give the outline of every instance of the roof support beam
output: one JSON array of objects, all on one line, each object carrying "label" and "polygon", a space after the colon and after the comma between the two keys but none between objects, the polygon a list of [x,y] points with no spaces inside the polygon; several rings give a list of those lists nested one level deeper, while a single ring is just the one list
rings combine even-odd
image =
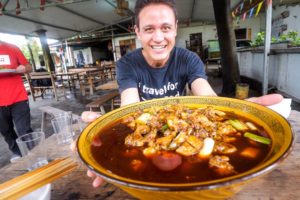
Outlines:
[{"label": "roof support beam", "polygon": [[82,13],[79,13],[69,9],[59,5],[57,6],[56,7],[65,11],[71,13],[80,17],[96,23],[101,25],[105,25],[105,23],[91,18],[81,14]]},{"label": "roof support beam", "polygon": [[42,22],[35,20],[26,18],[19,16],[18,16],[11,14],[7,13],[3,13],[3,15],[4,15],[14,18],[30,22],[38,24],[47,26],[52,27],[58,29],[74,32],[81,33],[81,31],[73,29],[68,28],[55,25],[50,24],[48,23]]},{"label": "roof support beam", "polygon": [[197,0],[193,0],[192,9],[190,17],[190,21],[192,21],[195,8],[194,10],[195,7],[196,1]]},{"label": "roof support beam", "polygon": [[[54,7],[60,5],[72,4],[85,2],[90,1],[92,0],[64,0],[64,1],[48,3],[44,6],[45,8],[50,7]],[[31,6],[20,8],[21,13],[23,11],[27,11],[31,10],[40,9],[40,5],[36,6]],[[6,0],[6,2],[4,4],[4,8],[2,9],[3,13],[5,11],[6,15],[8,13],[15,13],[16,11],[15,9],[9,10],[4,10],[5,7],[9,1],[10,0]]]},{"label": "roof support beam", "polygon": [[6,0],[5,2],[4,0],[3,6],[1,10],[4,11],[5,11],[5,9],[9,1],[10,0]]}]

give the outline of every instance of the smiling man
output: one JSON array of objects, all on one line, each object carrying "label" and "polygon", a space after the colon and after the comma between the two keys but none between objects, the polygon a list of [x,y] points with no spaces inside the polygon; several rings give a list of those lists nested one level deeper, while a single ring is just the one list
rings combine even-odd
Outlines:
[{"label": "smiling man", "polygon": [[117,77],[121,99],[121,104],[124,105],[149,99],[184,95],[185,87],[188,84],[193,94],[198,95],[214,96],[216,95],[206,80],[204,64],[196,54],[186,49],[175,47],[175,40],[177,33],[177,15],[175,1],[171,0],[152,1],[150,0],[137,0],[135,9],[136,19],[135,32],[143,47],[123,56],[117,63]]},{"label": "smiling man", "polygon": [[[175,0],[137,0],[135,8],[135,32],[143,47],[123,56],[117,63],[117,79],[121,96],[121,106],[155,98],[160,98],[172,96],[180,96],[184,95],[185,86],[188,84],[193,94],[201,96],[217,96],[207,81],[204,68],[204,64],[196,54],[186,49],[175,47],[175,40],[177,33],[177,14]],[[172,155],[156,157],[154,163],[161,169],[173,169],[181,163],[177,156]],[[280,102],[283,96],[276,94],[256,98],[252,98],[247,100],[266,105],[271,105]],[[82,119],[88,123],[100,116],[94,112],[87,111],[82,113]],[[94,178],[93,186],[98,187],[103,183],[103,179],[97,176],[91,171],[87,171],[88,176]]]}]

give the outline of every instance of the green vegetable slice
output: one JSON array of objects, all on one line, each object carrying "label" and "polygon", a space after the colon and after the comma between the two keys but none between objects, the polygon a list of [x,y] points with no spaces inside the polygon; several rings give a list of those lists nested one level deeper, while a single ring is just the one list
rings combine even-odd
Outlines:
[{"label": "green vegetable slice", "polygon": [[236,129],[240,131],[244,131],[248,130],[248,127],[242,122],[236,119],[232,120],[229,120],[229,123]]},{"label": "green vegetable slice", "polygon": [[169,128],[168,124],[164,124],[166,125],[162,126],[161,131],[163,133]]},{"label": "green vegetable slice", "polygon": [[247,131],[244,135],[244,137],[246,137],[257,142],[259,142],[265,144],[271,144],[271,140],[268,138],[261,136],[259,136],[255,134],[248,132]]}]

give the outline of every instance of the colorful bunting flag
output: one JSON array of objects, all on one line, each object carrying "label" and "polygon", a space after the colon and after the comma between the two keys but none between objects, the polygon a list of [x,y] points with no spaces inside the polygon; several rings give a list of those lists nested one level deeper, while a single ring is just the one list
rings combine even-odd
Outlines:
[{"label": "colorful bunting flag", "polygon": [[242,20],[245,21],[247,14],[247,12],[244,12],[243,15]]},{"label": "colorful bunting flag", "polygon": [[251,18],[253,14],[254,8],[255,7],[251,8],[249,15],[248,19],[249,18]]},{"label": "colorful bunting flag", "polygon": [[240,11],[242,11],[244,6],[244,2],[243,1],[240,5]]},{"label": "colorful bunting flag", "polygon": [[263,2],[263,1],[259,3],[258,6],[257,10],[256,11],[255,17],[256,17],[261,9]]},{"label": "colorful bunting flag", "polygon": [[235,18],[235,14],[233,10],[232,14],[232,18]]},{"label": "colorful bunting flag", "polygon": [[267,1],[268,5],[270,5],[271,2],[272,4],[272,0],[267,0],[268,2]]}]

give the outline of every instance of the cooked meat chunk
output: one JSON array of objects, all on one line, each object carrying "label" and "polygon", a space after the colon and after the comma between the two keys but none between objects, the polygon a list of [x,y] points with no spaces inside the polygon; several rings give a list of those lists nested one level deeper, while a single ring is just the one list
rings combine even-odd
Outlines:
[{"label": "cooked meat chunk", "polygon": [[209,159],[209,166],[220,176],[226,176],[231,175],[236,173],[233,166],[229,163],[229,157],[227,156],[223,156],[215,155]]}]

